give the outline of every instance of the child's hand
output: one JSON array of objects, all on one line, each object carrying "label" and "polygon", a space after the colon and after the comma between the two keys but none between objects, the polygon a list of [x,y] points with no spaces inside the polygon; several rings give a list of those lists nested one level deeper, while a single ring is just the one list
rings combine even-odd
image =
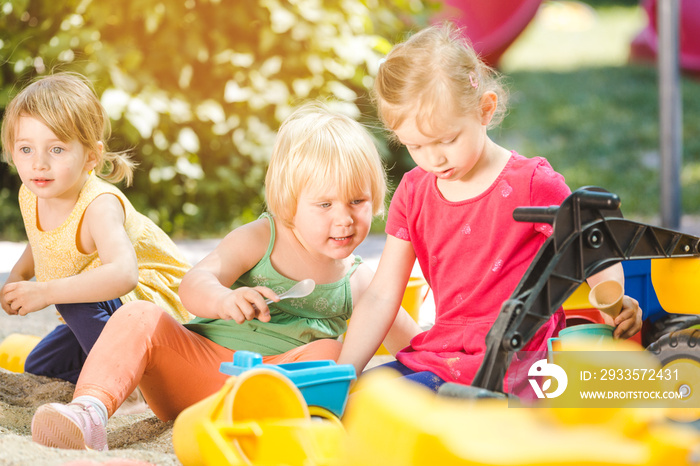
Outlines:
[{"label": "child's hand", "polygon": [[41,310],[49,305],[45,298],[45,283],[29,281],[17,281],[5,285],[2,289],[2,307],[9,315],[19,315],[23,316],[36,311]]},{"label": "child's hand", "polygon": [[277,294],[268,287],[258,286],[253,288],[247,287],[242,287],[230,291],[225,298],[219,305],[218,314],[221,319],[234,320],[240,324],[246,321],[256,318],[262,322],[269,322],[270,318],[269,308],[265,302],[265,298],[269,298],[275,301],[279,300]]},{"label": "child's hand", "polygon": [[625,295],[622,301],[622,309],[619,315],[614,319],[613,324],[615,328],[613,336],[619,339],[626,339],[632,337],[642,328],[642,311],[637,300]]},{"label": "child's hand", "polygon": [[7,314],[11,315],[15,314],[14,313],[11,308],[5,297],[5,293],[6,289],[5,288],[6,284],[1,290],[0,288],[0,306]]}]

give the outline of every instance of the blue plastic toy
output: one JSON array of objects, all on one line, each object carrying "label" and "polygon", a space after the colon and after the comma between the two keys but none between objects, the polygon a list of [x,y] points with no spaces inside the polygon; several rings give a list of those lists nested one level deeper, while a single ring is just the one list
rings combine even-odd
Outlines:
[{"label": "blue plastic toy", "polygon": [[235,351],[232,363],[221,363],[220,372],[229,375],[239,375],[245,371],[254,368],[266,368],[274,370],[289,378],[299,389],[309,407],[318,407],[326,410],[340,418],[344,411],[351,382],[356,379],[354,367],[348,364],[338,365],[332,360],[313,361],[281,364],[277,365],[263,364],[261,354],[247,351]]}]

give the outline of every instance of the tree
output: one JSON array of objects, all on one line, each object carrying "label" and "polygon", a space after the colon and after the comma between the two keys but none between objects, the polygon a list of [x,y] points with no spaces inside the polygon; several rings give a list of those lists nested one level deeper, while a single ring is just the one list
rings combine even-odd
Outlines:
[{"label": "tree", "polygon": [[[132,149],[139,166],[132,188],[124,189],[135,206],[173,235],[217,234],[256,218],[263,209],[263,178],[277,127],[299,102],[308,99],[328,100],[346,114],[364,121],[372,121],[374,112],[366,96],[379,59],[404,31],[426,21],[431,5],[417,0],[350,0],[321,2],[316,0],[262,0],[258,2],[227,0],[186,0],[182,2],[155,0],[125,0],[121,2],[11,0],[0,4],[0,108],[4,108],[13,94],[33,77],[57,70],[75,70],[91,78],[114,124],[110,149]],[[23,230],[16,205],[17,177],[5,164],[0,169],[1,234],[7,237]]]}]

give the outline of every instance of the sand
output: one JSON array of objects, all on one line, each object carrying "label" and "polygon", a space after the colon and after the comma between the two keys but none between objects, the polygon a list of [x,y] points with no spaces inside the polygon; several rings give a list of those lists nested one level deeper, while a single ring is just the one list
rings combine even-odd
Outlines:
[{"label": "sand", "polygon": [[[64,450],[45,447],[33,442],[31,438],[31,419],[37,407],[48,402],[70,402],[75,386],[69,382],[28,374],[19,374],[0,368],[0,466],[42,466],[65,465],[75,466],[100,464],[140,466],[148,464],[161,465],[180,465],[172,446],[172,422],[162,422],[149,410],[144,413],[112,417],[108,423],[108,443],[111,451],[105,452]],[[10,316],[0,309],[0,342],[13,333],[44,336],[60,323],[54,307],[50,307],[24,317]],[[5,282],[9,271],[25,246],[20,244],[0,242],[0,285]],[[193,243],[185,246],[192,262],[196,261],[215,245],[203,242]]]},{"label": "sand", "polygon": [[[172,422],[162,422],[149,410],[144,413],[112,417],[108,424],[108,443],[111,451],[105,452],[64,450],[45,447],[33,442],[31,438],[31,419],[37,407],[48,402],[70,402],[75,386],[69,382],[27,374],[19,374],[0,368],[0,466],[42,466],[65,465],[76,466],[92,464],[131,465],[180,465],[172,446]],[[10,334],[16,333],[43,337],[59,323],[55,308],[51,307],[23,317],[11,316],[0,310],[0,343]],[[18,243],[0,242],[0,286],[5,282],[7,275],[24,248],[23,244]],[[183,248],[191,262],[195,262],[215,246],[214,242],[192,242]]]},{"label": "sand", "polygon": [[19,374],[0,369],[0,465],[59,465],[70,464],[78,460],[83,460],[82,464],[93,464],[109,462],[113,464],[135,464],[179,465],[172,444],[172,422],[163,422],[157,419],[149,409],[146,413],[112,417],[108,424],[108,438],[110,452],[64,450],[45,447],[32,442],[30,428],[32,415],[39,405],[49,402],[70,402],[75,385],[60,380],[26,374]]},{"label": "sand", "polygon": [[[0,465],[34,466],[73,465],[107,463],[114,465],[179,465],[172,444],[172,422],[161,422],[149,409],[145,413],[111,417],[108,424],[108,436],[109,452],[77,451],[50,448],[34,443],[31,438],[31,419],[37,407],[45,403],[54,402],[68,403],[72,398],[74,385],[66,381],[23,373],[16,373],[0,368]],[[47,309],[26,317],[9,316],[0,311],[0,341],[13,332],[43,336],[59,322],[53,309]]]}]

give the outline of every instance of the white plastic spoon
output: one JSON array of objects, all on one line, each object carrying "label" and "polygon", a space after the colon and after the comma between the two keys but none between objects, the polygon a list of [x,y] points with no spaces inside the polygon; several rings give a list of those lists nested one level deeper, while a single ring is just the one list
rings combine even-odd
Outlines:
[{"label": "white plastic spoon", "polygon": [[[314,280],[310,279],[305,279],[300,281],[293,286],[285,292],[279,295],[280,300],[288,298],[299,298],[307,296],[314,290],[315,286]],[[269,305],[274,302],[272,299],[267,299],[265,304]]]}]

